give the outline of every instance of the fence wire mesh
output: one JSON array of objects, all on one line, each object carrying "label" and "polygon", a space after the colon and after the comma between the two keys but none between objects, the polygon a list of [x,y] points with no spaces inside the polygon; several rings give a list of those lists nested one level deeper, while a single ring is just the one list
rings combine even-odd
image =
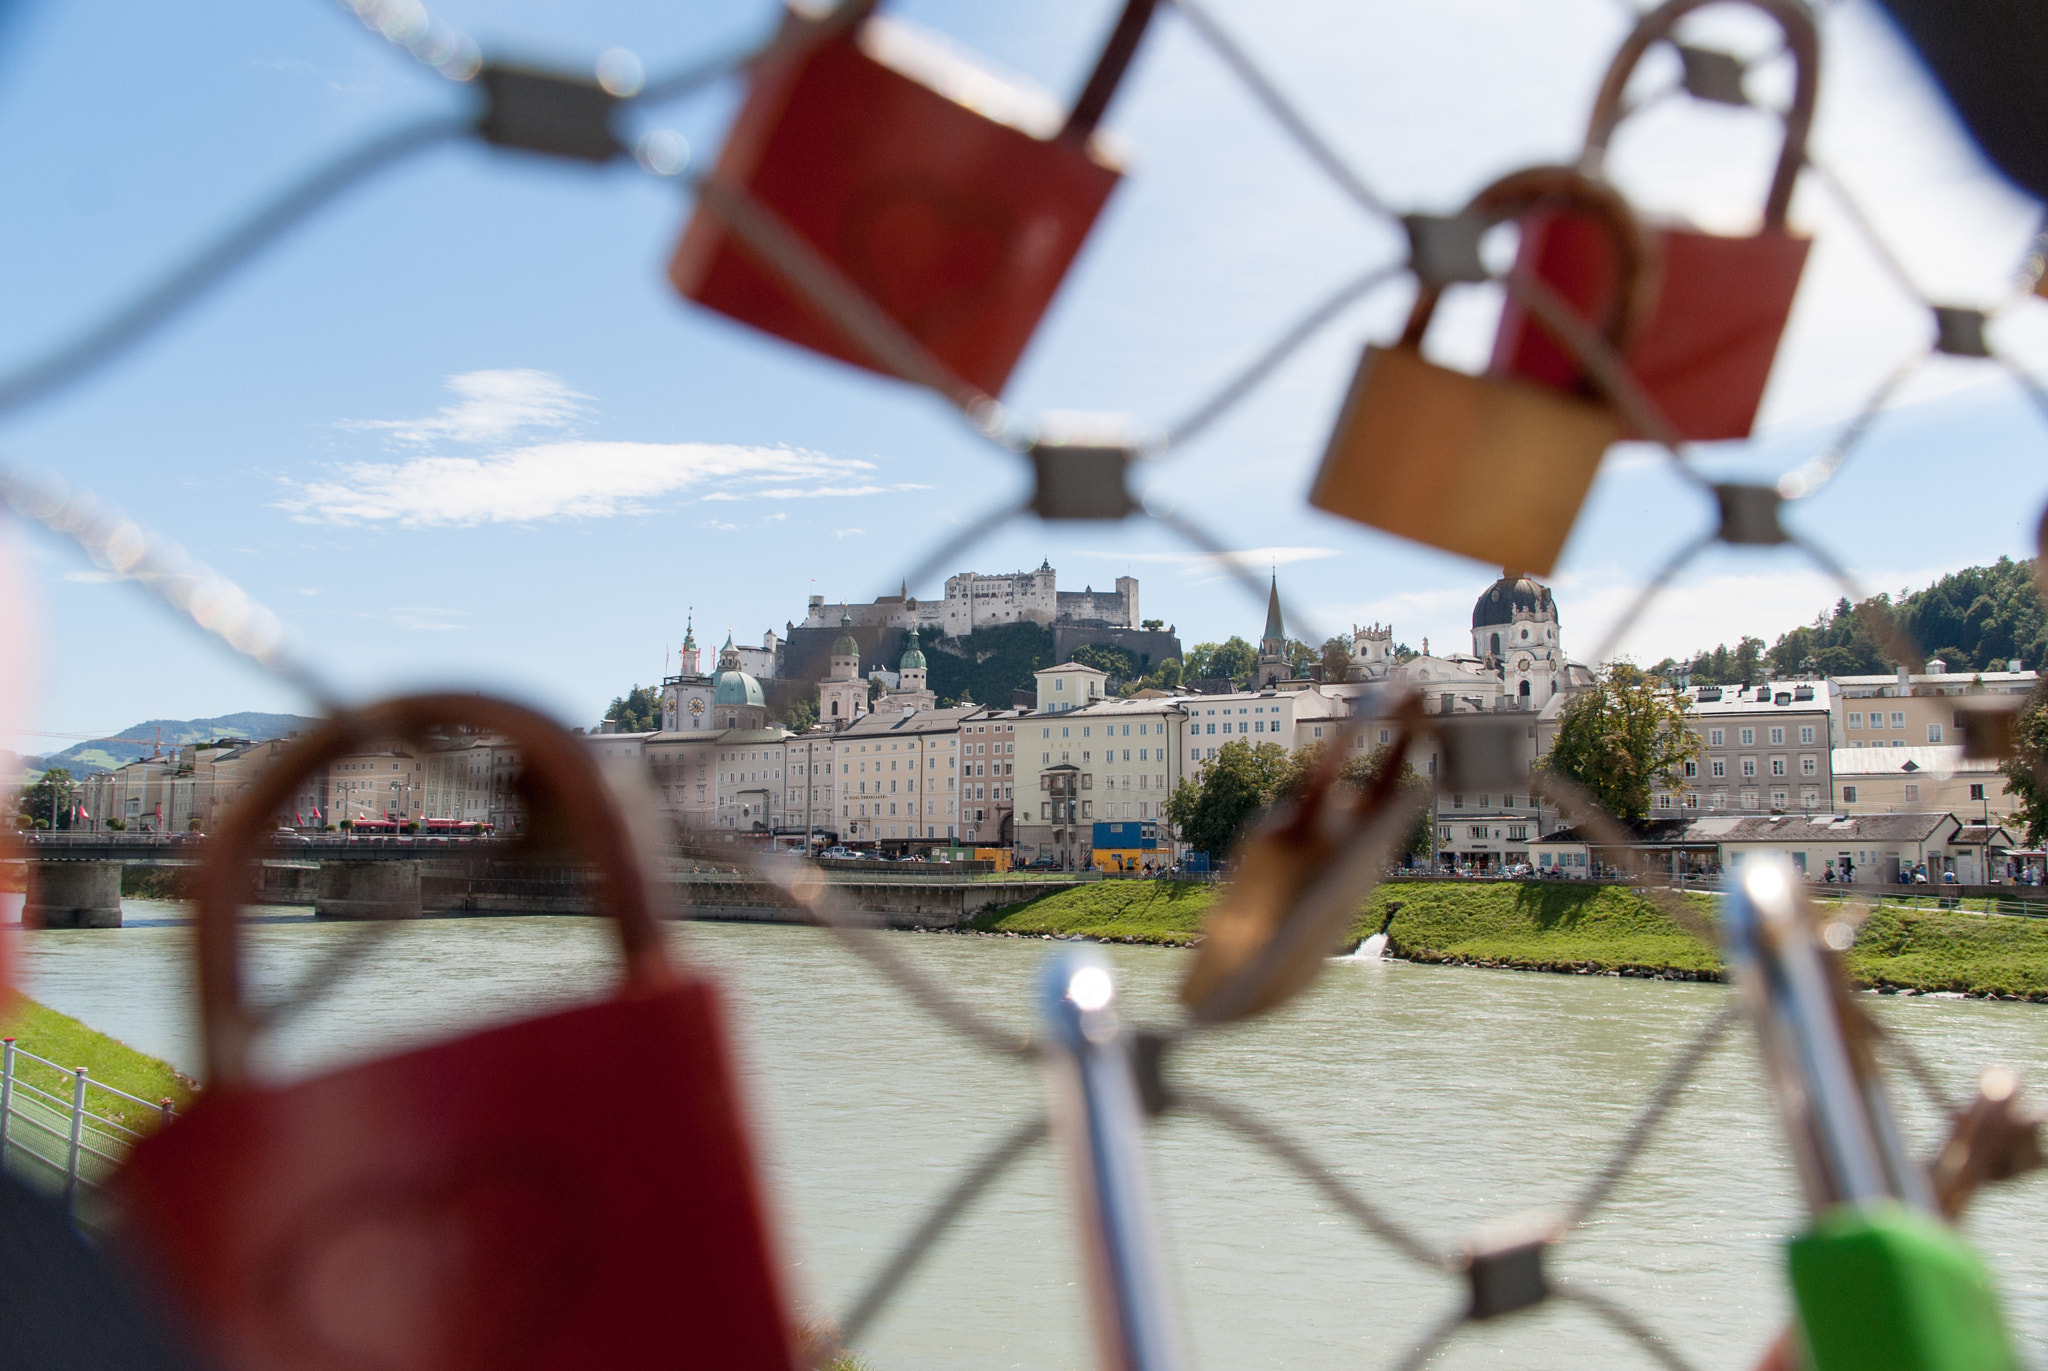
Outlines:
[{"label": "fence wire mesh", "polygon": [[[503,67],[415,0],[341,0],[341,7],[419,63],[478,92],[472,116],[420,120],[381,134],[304,177],[128,303],[0,379],[0,416],[19,412],[106,367],[283,236],[373,177],[423,150],[464,138],[595,162],[634,157],[648,174],[684,187],[788,287],[831,321],[877,370],[930,393],[1002,457],[1029,467],[1031,497],[992,508],[918,558],[899,580],[913,590],[1011,521],[1146,521],[1212,559],[1258,600],[1270,589],[1214,532],[1169,501],[1135,495],[1131,477],[1197,442],[1359,301],[1406,279],[1429,291],[1453,281],[1494,281],[1570,351],[1597,391],[1712,506],[1715,527],[1650,572],[1591,660],[1605,662],[1658,597],[1709,547],[1799,550],[1861,607],[1871,599],[1825,542],[1781,523],[1784,508],[1821,497],[1913,376],[1937,354],[2003,368],[2048,421],[2048,390],[1986,328],[2035,292],[2043,271],[2045,239],[2015,268],[2011,295],[1980,305],[1941,303],[1924,293],[1844,179],[1804,152],[1793,167],[1824,190],[1868,248],[1886,285],[1926,312],[1928,333],[1817,452],[1770,484],[1715,482],[1612,344],[1535,275],[1478,264],[1448,271],[1438,264],[1444,220],[1404,213],[1318,131],[1314,121],[1199,0],[1170,0],[1170,8],[1308,162],[1362,213],[1406,233],[1411,255],[1354,273],[1167,422],[1106,436],[1043,429],[957,374],[772,209],[715,172],[689,172],[670,148],[621,144],[613,120],[625,105],[683,99],[743,72],[785,46],[860,22],[873,6],[854,2],[749,46],[648,79],[628,55],[608,53],[593,77]],[[1562,1211],[1439,1248],[1258,1110],[1209,1090],[1176,1065],[1178,1044],[1208,1028],[1200,1016],[1140,1033],[1134,1059],[1148,1113],[1197,1118],[1258,1148],[1394,1254],[1460,1288],[1441,1319],[1386,1364],[1404,1370],[1424,1365],[1469,1325],[1561,1299],[1631,1340],[1652,1360],[1680,1371],[1692,1365],[1646,1316],[1591,1285],[1550,1276],[1544,1260],[1607,1202],[1741,1014],[1732,1004],[1707,1016]],[[0,473],[0,505],[66,539],[220,643],[333,710],[342,696],[286,644],[280,621],[236,586],[88,496],[34,473]],[[922,1010],[982,1050],[1028,1066],[1047,1049],[978,1013],[903,955],[816,865],[794,858],[757,856],[744,863]],[[1447,766],[1427,784],[1431,796],[1450,792],[1452,778],[1544,792],[1635,865],[1630,874],[1685,927],[1701,926],[1700,912],[1630,851],[1626,829],[1557,777],[1514,775],[1496,742],[1421,712],[1415,700],[1363,696],[1330,751],[1340,758],[1370,723],[1398,726],[1397,751],[1429,738],[1444,747]],[[838,1341],[857,1345],[938,1241],[1048,1135],[1048,1121],[1034,1112],[958,1169],[836,1321]],[[1356,910],[1390,858],[1389,794],[1332,803],[1341,836],[1321,858],[1332,877],[1297,900]],[[1745,57],[1672,39],[1683,64],[1679,80],[1617,108],[1617,118],[1678,97],[1755,108],[1744,77],[1786,49]],[[1906,1043],[1885,1042],[1939,1113],[1956,1118],[1964,1108]],[[361,947],[345,948],[266,1015],[275,1021],[349,967]],[[1887,616],[1872,615],[1869,629],[1899,663],[1918,666],[1919,651]],[[681,852],[730,863],[730,847],[694,848],[683,834]],[[1309,642],[1321,637],[1296,605],[1282,610]]]}]

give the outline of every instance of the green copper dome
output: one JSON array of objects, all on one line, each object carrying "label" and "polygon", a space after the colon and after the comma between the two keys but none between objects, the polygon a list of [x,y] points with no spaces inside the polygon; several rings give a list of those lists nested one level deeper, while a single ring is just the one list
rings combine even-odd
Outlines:
[{"label": "green copper dome", "polygon": [[841,626],[846,631],[833,643],[832,656],[849,656],[858,658],[860,650],[857,641],[851,633],[852,622],[849,613],[843,610]]},{"label": "green copper dome", "polygon": [[913,627],[909,635],[906,649],[899,660],[899,670],[926,670],[926,658],[920,649],[917,630]]},{"label": "green copper dome", "polygon": [[719,672],[715,679],[713,702],[714,706],[764,705],[764,696],[759,682],[749,674],[739,669]]}]

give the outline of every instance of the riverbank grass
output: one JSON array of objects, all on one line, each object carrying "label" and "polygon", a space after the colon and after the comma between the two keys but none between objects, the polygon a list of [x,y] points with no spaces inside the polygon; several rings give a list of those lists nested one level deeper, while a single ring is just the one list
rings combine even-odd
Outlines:
[{"label": "riverbank grass", "polygon": [[[1351,945],[1386,925],[1393,954],[1413,961],[1580,973],[1609,973],[1715,980],[1722,976],[1720,949],[1673,919],[1660,904],[1624,886],[1523,882],[1470,883],[1391,880],[1375,888],[1350,931]],[[2048,999],[2048,920],[1882,906],[1862,925],[1847,965],[1856,984],[1868,988]],[[1030,936],[1079,936],[1106,941],[1190,945],[1199,939],[1201,919],[1221,888],[1196,882],[1119,880],[1060,890],[981,915],[971,926],[981,932]],[[1712,921],[1714,897],[1693,893],[1682,897],[1702,928]]]},{"label": "riverbank grass", "polygon": [[1037,936],[1079,935],[1104,941],[1186,945],[1196,941],[1202,916],[1214,898],[1217,886],[1198,882],[1117,879],[1074,886],[983,913],[971,925],[979,931]]},{"label": "riverbank grass", "polygon": [[[140,1052],[73,1019],[25,997],[16,996],[11,1008],[0,1016],[0,1027],[24,1050],[68,1068],[86,1067],[89,1079],[151,1102],[169,1097],[180,1111],[190,1104],[196,1083],[182,1076],[170,1064]],[[158,1109],[89,1089],[86,1104],[89,1112],[114,1119],[137,1133],[152,1131],[161,1120]],[[71,1074],[17,1058],[17,1077],[68,1102],[73,1088]]]}]

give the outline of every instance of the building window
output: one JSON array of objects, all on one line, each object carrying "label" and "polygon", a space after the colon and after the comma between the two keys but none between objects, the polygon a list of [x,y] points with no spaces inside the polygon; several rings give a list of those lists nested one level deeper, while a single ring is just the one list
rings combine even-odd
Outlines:
[{"label": "building window", "polygon": [[1984,784],[1970,784],[1968,799],[1975,801],[1983,801],[1986,797]]},{"label": "building window", "polygon": [[1853,804],[1858,802],[1858,788],[1854,785],[1844,785],[1842,789],[1842,798],[1845,803]]},{"label": "building window", "polygon": [[1754,745],[1755,739],[1755,730],[1751,728],[1744,728],[1739,731],[1739,738],[1740,744],[1745,746]]},{"label": "building window", "polygon": [[1464,797],[1462,793],[1454,793],[1452,797],[1452,806],[1455,810],[1464,808]]},{"label": "building window", "polygon": [[1773,727],[1769,730],[1770,736],[1770,743],[1773,745],[1782,745],[1785,740],[1785,730],[1781,727]]},{"label": "building window", "polygon": [[1910,803],[1920,801],[1920,788],[1918,784],[1909,782],[1904,785],[1904,800]]},{"label": "building window", "polygon": [[1688,761],[1683,764],[1684,768],[1683,773],[1687,778],[1697,777],[1698,773],[1698,763],[1695,761]]},{"label": "building window", "polygon": [[1718,747],[1725,745],[1725,731],[1717,728],[1709,730],[1709,746]]},{"label": "building window", "polygon": [[1800,743],[1811,745],[1815,740],[1815,733],[1814,726],[1801,726],[1800,733]]},{"label": "building window", "polygon": [[1903,729],[1905,726],[1905,716],[1903,712],[1897,711],[1892,711],[1890,717],[1890,721],[1892,729]]},{"label": "building window", "polygon": [[1846,715],[1846,729],[1860,729],[1862,725],[1862,713],[1852,711]]},{"label": "building window", "polygon": [[1711,759],[1709,764],[1711,776],[1716,778],[1725,777],[1726,773],[1726,764],[1725,759]]},{"label": "building window", "polygon": [[1812,776],[1817,775],[1817,758],[1809,755],[1801,757],[1800,762],[1801,775]]},{"label": "building window", "polygon": [[1743,777],[1753,777],[1757,774],[1755,758],[1742,758],[1740,765],[1740,770]]},{"label": "building window", "polygon": [[1770,761],[1770,768],[1772,776],[1782,776],[1787,774],[1786,759],[1779,757],[1772,757]]},{"label": "building window", "polygon": [[1926,726],[1928,744],[1937,744],[1943,743],[1943,726],[1938,723],[1931,723]]}]

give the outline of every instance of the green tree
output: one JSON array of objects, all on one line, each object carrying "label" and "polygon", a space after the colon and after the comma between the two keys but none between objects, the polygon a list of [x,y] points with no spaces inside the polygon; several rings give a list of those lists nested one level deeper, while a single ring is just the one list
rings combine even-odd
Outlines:
[{"label": "green tree", "polygon": [[615,697],[605,715],[605,719],[615,724],[617,732],[628,733],[653,731],[661,728],[661,711],[658,691],[654,688],[634,685],[625,697]]},{"label": "green tree", "polygon": [[1166,816],[1193,849],[1219,857],[1227,853],[1240,831],[1274,799],[1291,770],[1288,752],[1277,744],[1233,741],[1218,749],[1217,756],[1206,763],[1196,780],[1184,780],[1165,805]]},{"label": "green tree", "polygon": [[1750,686],[1764,679],[1763,658],[1767,645],[1763,639],[1752,636],[1744,636],[1739,641],[1733,659],[1733,674],[1742,685]]},{"label": "green tree", "polygon": [[1076,648],[1072,654],[1072,661],[1104,671],[1114,683],[1128,682],[1140,676],[1136,655],[1124,648],[1112,645],[1087,644]]},{"label": "green tree", "polygon": [[982,628],[966,636],[926,643],[929,687],[939,699],[974,699],[998,708],[1009,708],[1015,691],[1033,689],[1035,672],[1053,664],[1053,632],[1050,626],[1025,621]]},{"label": "green tree", "polygon": [[55,767],[46,770],[34,783],[18,791],[16,806],[19,826],[26,827],[69,829],[72,825],[72,811],[76,803],[76,789],[72,774],[67,768]]},{"label": "green tree", "polygon": [[2013,752],[1999,767],[2019,805],[2014,817],[2025,825],[2025,840],[2029,846],[2038,846],[2048,839],[2048,785],[2043,785],[2044,768],[2048,768],[2048,684],[2037,688],[2014,723]]},{"label": "green tree", "polygon": [[1321,680],[1325,683],[1340,683],[1348,680],[1353,644],[1350,635],[1346,634],[1330,638],[1323,644],[1318,655],[1318,663],[1321,669]]},{"label": "green tree", "polygon": [[786,711],[785,726],[794,732],[806,732],[818,723],[818,714],[816,701],[808,696],[802,696],[795,700]]},{"label": "green tree", "polygon": [[[1363,791],[1376,784],[1385,768],[1391,764],[1398,766],[1395,784],[1412,795],[1426,788],[1425,781],[1391,744],[1382,744],[1368,752],[1360,750],[1346,762],[1339,774],[1340,783]],[[1299,794],[1323,757],[1327,743],[1315,742],[1299,749],[1289,758],[1289,765],[1276,790],[1275,799],[1292,799]],[[1427,859],[1433,852],[1433,825],[1429,806],[1423,806],[1404,851]]]},{"label": "green tree", "polygon": [[1207,676],[1213,678],[1229,679],[1235,686],[1242,686],[1252,678],[1257,669],[1257,650],[1242,637],[1234,635],[1216,648],[1209,661]]},{"label": "green tree", "polygon": [[1561,714],[1554,743],[1543,764],[1547,769],[1580,785],[1608,812],[1624,822],[1635,823],[1647,817],[1655,790],[1680,786],[1684,762],[1697,760],[1704,751],[1700,738],[1688,727],[1686,697],[1670,695],[1658,680],[1624,661],[1606,668],[1593,688],[1571,700]]},{"label": "green tree", "polygon": [[1211,665],[1220,645],[1215,643],[1198,643],[1187,649],[1183,655],[1184,679],[1191,682],[1211,678]]},{"label": "green tree", "polygon": [[1181,689],[1183,684],[1183,669],[1180,659],[1168,657],[1164,659],[1136,685],[1141,689],[1154,689],[1171,692]]},{"label": "green tree", "polygon": [[1307,676],[1310,668],[1319,664],[1323,658],[1320,651],[1299,640],[1289,639],[1285,645],[1283,654],[1292,678],[1301,679]]}]

